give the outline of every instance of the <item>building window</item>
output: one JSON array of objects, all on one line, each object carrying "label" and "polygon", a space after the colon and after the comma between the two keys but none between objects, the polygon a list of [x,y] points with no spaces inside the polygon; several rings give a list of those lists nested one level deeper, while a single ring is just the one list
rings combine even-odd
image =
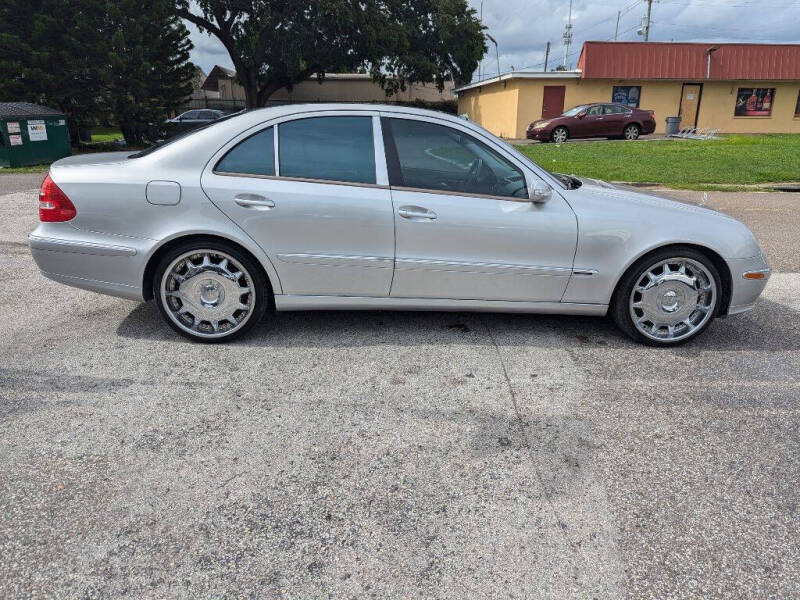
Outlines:
[{"label": "building window", "polygon": [[796,118],[800,118],[800,93],[799,91],[795,111],[795,116]]},{"label": "building window", "polygon": [[737,94],[734,116],[757,117],[767,117],[771,116],[772,106],[774,102],[775,92],[775,88],[739,88]]},{"label": "building window", "polygon": [[612,102],[626,105],[630,107],[638,108],[641,94],[641,86],[613,86],[612,95]]}]

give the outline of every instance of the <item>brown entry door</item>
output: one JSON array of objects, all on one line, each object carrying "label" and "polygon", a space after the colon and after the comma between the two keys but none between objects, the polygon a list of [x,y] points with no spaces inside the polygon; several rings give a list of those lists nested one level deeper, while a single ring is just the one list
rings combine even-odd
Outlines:
[{"label": "brown entry door", "polygon": [[552,118],[561,115],[564,111],[565,86],[544,86],[543,91],[542,118]]},{"label": "brown entry door", "polygon": [[682,94],[680,106],[681,128],[693,127],[697,127],[697,119],[701,93],[702,93],[702,84],[684,84],[682,88]]}]

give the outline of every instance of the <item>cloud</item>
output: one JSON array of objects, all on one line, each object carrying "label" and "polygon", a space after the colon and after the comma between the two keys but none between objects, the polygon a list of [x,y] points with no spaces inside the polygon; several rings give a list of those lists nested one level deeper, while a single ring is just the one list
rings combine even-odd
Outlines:
[{"label": "cloud", "polygon": [[215,65],[218,65],[233,69],[233,64],[227,51],[219,40],[215,37],[206,33],[200,32],[196,26],[188,22],[184,21],[190,33],[190,37],[194,47],[191,53],[190,61],[199,66],[208,74]]},{"label": "cloud", "polygon": [[[652,4],[650,41],[681,41],[795,43],[800,41],[796,22],[800,15],[800,5],[789,0],[692,0],[667,0]],[[564,51],[561,39],[567,19],[569,0],[541,0],[533,4],[529,0],[483,0],[483,21],[491,35],[498,41],[501,71],[543,69],[546,41],[552,42],[548,69],[563,63]],[[618,39],[628,41],[642,40],[636,31],[645,13],[646,3],[629,0],[618,0],[614,3],[600,4],[586,0],[572,0],[573,41],[567,63],[574,69],[584,40],[613,40],[618,11],[635,5],[620,18]],[[482,63],[483,76],[497,75],[497,65],[494,46],[492,44]],[[480,12],[481,0],[469,0],[471,6]]]},{"label": "cloud", "polygon": [[[799,43],[800,39],[796,23],[800,16],[800,5],[788,0],[666,0],[652,4],[650,40],[655,41],[760,42],[771,43]],[[483,20],[489,32],[498,42],[501,71],[529,69],[540,71],[543,67],[546,41],[551,41],[549,69],[561,63],[564,53],[561,38],[567,18],[569,0],[543,0],[533,3],[529,0],[483,0]],[[600,4],[586,0],[573,0],[573,41],[567,61],[570,67],[575,67],[583,40],[613,40],[617,11],[634,6],[620,18],[619,39],[630,41],[643,39],[635,33],[647,6],[642,1],[618,0],[614,3]],[[192,24],[187,23],[195,47],[192,52],[192,60],[207,72],[217,64],[233,69],[227,52],[217,38],[201,32]],[[492,44],[482,63],[483,76],[492,76],[498,72],[494,46]],[[468,0],[473,9],[480,10],[482,0]]]}]

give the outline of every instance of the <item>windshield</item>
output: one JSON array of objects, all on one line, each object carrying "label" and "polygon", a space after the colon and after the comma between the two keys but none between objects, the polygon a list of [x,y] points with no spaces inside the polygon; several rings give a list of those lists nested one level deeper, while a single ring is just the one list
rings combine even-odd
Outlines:
[{"label": "windshield", "polygon": [[580,112],[586,109],[586,105],[580,105],[570,109],[562,114],[561,116],[565,116],[569,117],[577,115]]},{"label": "windshield", "polygon": [[143,157],[148,155],[155,151],[181,139],[185,138],[207,128],[212,127],[233,117],[244,113],[246,111],[243,110],[221,117],[204,125],[192,129],[161,141],[141,151],[135,153],[128,156],[129,160]]}]

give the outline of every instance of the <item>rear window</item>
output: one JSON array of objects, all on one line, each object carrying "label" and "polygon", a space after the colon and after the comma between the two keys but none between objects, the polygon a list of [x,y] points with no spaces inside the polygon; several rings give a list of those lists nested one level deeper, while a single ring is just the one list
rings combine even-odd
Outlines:
[{"label": "rear window", "polygon": [[213,127],[230,119],[244,113],[246,111],[240,111],[222,117],[199,127],[191,129],[190,130],[161,141],[141,151],[128,156],[129,159],[141,158],[150,154],[177,141],[193,135],[210,127]]},{"label": "rear window", "polygon": [[270,127],[249,137],[230,150],[216,166],[215,171],[219,172],[268,176],[275,175],[274,146],[274,127]]}]

